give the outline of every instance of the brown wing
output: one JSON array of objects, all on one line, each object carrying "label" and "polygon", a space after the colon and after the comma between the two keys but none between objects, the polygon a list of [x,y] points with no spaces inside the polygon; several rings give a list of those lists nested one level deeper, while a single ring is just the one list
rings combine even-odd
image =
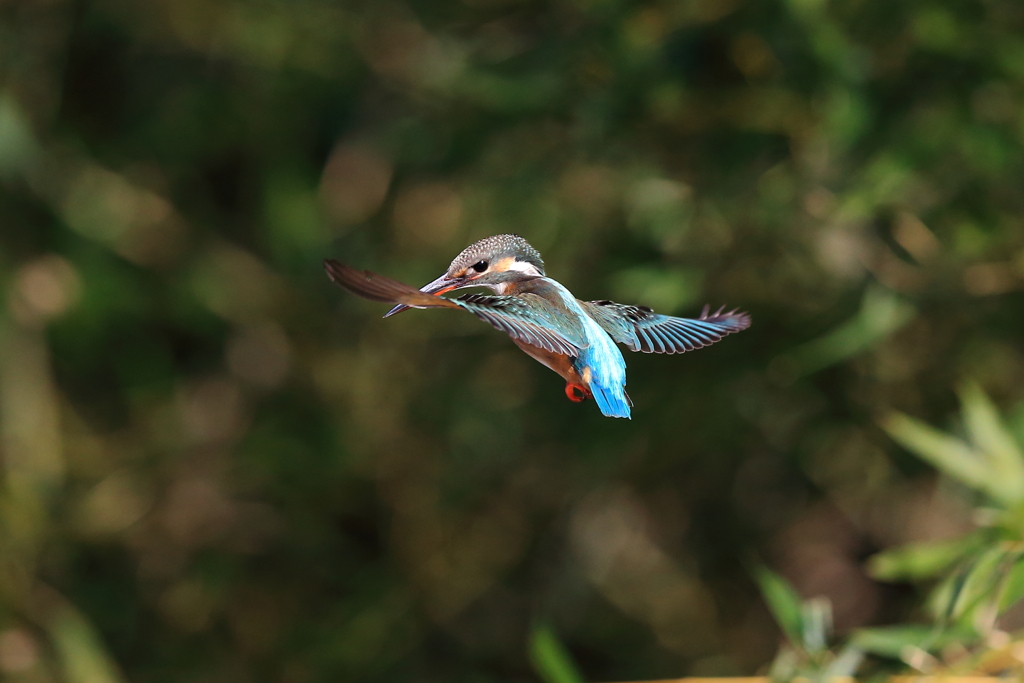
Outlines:
[{"label": "brown wing", "polygon": [[371,300],[386,303],[399,303],[418,308],[463,308],[451,300],[425,293],[413,287],[382,275],[371,272],[358,270],[332,259],[324,259],[324,267],[331,280],[352,293]]},{"label": "brown wing", "polygon": [[575,356],[586,343],[571,329],[559,332],[551,322],[547,302],[533,295],[524,295],[530,297],[467,295],[454,300],[428,294],[390,278],[367,271],[360,271],[334,260],[326,259],[324,265],[328,275],[333,281],[354,294],[368,299],[385,303],[398,303],[417,308],[451,308],[468,310],[481,319],[514,338],[551,352]]}]

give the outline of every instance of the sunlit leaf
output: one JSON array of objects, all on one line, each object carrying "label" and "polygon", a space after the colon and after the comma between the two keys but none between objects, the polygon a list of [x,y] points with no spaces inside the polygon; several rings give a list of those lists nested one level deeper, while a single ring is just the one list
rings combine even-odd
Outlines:
[{"label": "sunlit leaf", "polygon": [[811,652],[821,652],[827,649],[832,630],[832,615],[831,602],[825,597],[816,597],[804,602],[802,608],[803,632],[803,642],[806,649]]},{"label": "sunlit leaf", "polygon": [[1024,444],[1024,401],[1018,401],[1009,412],[1005,423],[1018,444]]},{"label": "sunlit leaf", "polygon": [[926,424],[899,412],[893,412],[881,422],[881,426],[896,441],[945,473],[972,488],[982,491],[1003,502],[1011,502],[1013,494],[1008,492],[996,473],[982,457],[961,440],[939,431]]},{"label": "sunlit leaf", "polygon": [[765,567],[758,567],[755,571],[755,577],[760,587],[763,598],[783,632],[792,644],[799,646],[803,644],[804,629],[803,616],[803,601],[790,584],[783,578]]},{"label": "sunlit leaf", "polygon": [[1018,543],[1003,543],[986,549],[959,571],[952,574],[938,587],[930,598],[931,608],[935,617],[941,621],[957,625],[961,628],[984,633],[992,627],[1001,607],[1012,569],[1024,552]]},{"label": "sunlit leaf", "polygon": [[49,626],[50,635],[62,664],[64,679],[69,683],[119,683],[123,680],[94,627],[73,607],[65,604],[57,608]]},{"label": "sunlit leaf", "polygon": [[856,672],[864,658],[865,653],[863,649],[852,643],[848,643],[840,652],[836,658],[826,669],[821,679],[825,681],[831,681],[840,677],[852,677]]},{"label": "sunlit leaf", "polygon": [[569,653],[550,626],[545,624],[539,624],[534,627],[530,635],[529,648],[529,658],[537,674],[547,683],[583,683],[583,678],[578,671]]},{"label": "sunlit leaf", "polygon": [[782,645],[779,651],[773,661],[769,671],[769,678],[773,681],[787,681],[792,680],[798,675],[801,662],[801,654],[794,647],[787,645]]},{"label": "sunlit leaf", "polygon": [[885,627],[873,629],[861,629],[855,632],[850,639],[850,644],[866,652],[896,659],[900,658],[907,647],[916,647],[927,651],[934,646],[940,634],[936,627],[914,624],[902,626]]},{"label": "sunlit leaf", "polygon": [[950,615],[966,624],[973,624],[977,616],[973,612],[987,603],[995,604],[1002,575],[1000,569],[1006,557],[1006,551],[998,546],[986,550],[980,554],[967,573],[956,596]]},{"label": "sunlit leaf", "polygon": [[999,600],[999,611],[1001,613],[1013,606],[1024,597],[1024,562],[1019,557],[1013,564],[1006,577]]},{"label": "sunlit leaf", "polygon": [[923,579],[936,577],[969,552],[979,547],[985,540],[985,535],[979,531],[960,538],[951,540],[914,543],[881,552],[871,557],[868,562],[868,570],[872,577],[879,580],[888,581]]},{"label": "sunlit leaf", "polygon": [[1024,456],[1014,438],[1004,426],[997,410],[979,386],[973,382],[965,385],[960,392],[965,423],[971,440],[988,458],[991,468],[1001,482],[1001,487],[1007,500],[1018,501],[1024,499]]},{"label": "sunlit leaf", "polygon": [[943,578],[928,596],[926,603],[926,607],[929,614],[934,620],[940,623],[945,623],[950,620],[957,597],[967,573],[967,569],[965,567],[962,571],[952,572]]}]

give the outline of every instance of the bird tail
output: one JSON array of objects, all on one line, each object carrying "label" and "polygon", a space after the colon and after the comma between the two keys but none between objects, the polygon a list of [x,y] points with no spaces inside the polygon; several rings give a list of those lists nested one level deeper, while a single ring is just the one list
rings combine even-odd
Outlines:
[{"label": "bird tail", "polygon": [[589,388],[603,415],[610,417],[630,418],[630,411],[631,403],[622,386],[607,387],[595,382],[591,382]]}]

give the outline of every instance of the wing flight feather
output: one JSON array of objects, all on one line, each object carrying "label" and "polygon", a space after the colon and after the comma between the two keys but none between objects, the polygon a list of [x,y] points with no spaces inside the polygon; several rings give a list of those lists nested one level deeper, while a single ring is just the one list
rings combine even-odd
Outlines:
[{"label": "wing flight feather", "polygon": [[735,310],[724,312],[724,306],[712,314],[706,305],[699,318],[682,318],[657,314],[647,307],[626,305],[603,300],[582,303],[589,314],[618,342],[635,351],[672,354],[695,350],[716,342],[727,335],[747,328],[750,324],[750,318],[748,314]]},{"label": "wing flight feather", "polygon": [[360,271],[335,260],[325,258],[324,267],[331,280],[352,293],[370,300],[387,303],[399,303],[418,308],[459,308],[458,304],[448,299],[432,295],[388,277],[368,271]]},{"label": "wing flight feather", "polygon": [[454,299],[428,294],[391,278],[368,271],[361,271],[334,260],[326,259],[324,265],[330,279],[352,293],[371,300],[386,303],[398,303],[417,308],[462,308],[514,338],[548,351],[573,356],[577,356],[586,343],[581,333],[573,326],[564,324],[559,327],[557,317],[553,316],[550,303],[542,297],[529,293],[518,296],[501,296],[467,295]]}]

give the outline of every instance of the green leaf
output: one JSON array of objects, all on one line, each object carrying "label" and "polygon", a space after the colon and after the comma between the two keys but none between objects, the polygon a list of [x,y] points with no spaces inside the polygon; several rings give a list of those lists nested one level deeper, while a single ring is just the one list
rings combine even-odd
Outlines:
[{"label": "green leaf", "polygon": [[788,582],[779,575],[764,567],[760,566],[755,569],[755,577],[760,587],[762,595],[767,605],[783,632],[792,644],[799,647],[803,645],[804,632],[803,603],[800,597]]},{"label": "green leaf", "polygon": [[537,674],[547,683],[583,683],[584,680],[577,669],[569,653],[550,626],[546,624],[539,624],[534,626],[530,635],[529,648],[529,658]]},{"label": "green leaf", "polygon": [[850,636],[850,645],[870,654],[897,659],[903,659],[908,650],[934,651],[954,642],[969,644],[978,639],[973,631],[960,629],[943,629],[923,624],[907,624],[898,626],[890,626],[866,629],[859,629]]},{"label": "green leaf", "polygon": [[69,683],[120,683],[123,679],[93,625],[75,608],[69,604],[62,602],[54,612],[48,626],[51,638],[62,665],[64,678]]},{"label": "green leaf", "polygon": [[928,596],[926,603],[927,611],[937,623],[945,624],[950,621],[957,597],[967,573],[966,568],[962,571],[952,572],[941,581]]},{"label": "green leaf", "polygon": [[924,423],[899,412],[893,412],[882,421],[881,426],[892,438],[942,471],[968,486],[986,493],[1001,502],[1012,503],[1012,497],[1007,498],[1006,491],[997,474],[980,455],[964,442],[937,430]]},{"label": "green leaf", "polygon": [[854,632],[850,640],[850,645],[863,651],[883,657],[900,659],[907,648],[918,648],[926,651],[932,647],[939,633],[935,627],[924,625],[903,625],[899,626],[860,629]]},{"label": "green leaf", "polygon": [[986,539],[986,534],[980,531],[976,531],[960,538],[950,540],[913,543],[878,553],[870,558],[867,565],[869,573],[873,578],[884,581],[913,580],[932,578],[936,577],[970,552],[980,547]]},{"label": "green leaf", "polygon": [[997,477],[1006,500],[1010,502],[1018,502],[1024,499],[1024,456],[1014,438],[1004,426],[996,408],[977,384],[972,382],[962,386],[960,393],[965,424],[971,440],[988,459],[991,469]]},{"label": "green leaf", "polygon": [[864,658],[864,651],[859,647],[849,642],[841,651],[834,661],[831,662],[825,671],[821,680],[826,681],[832,681],[844,677],[853,677]]},{"label": "green leaf", "polygon": [[992,627],[1001,607],[1014,566],[1022,556],[1021,543],[1002,543],[982,551],[974,561],[952,575],[938,587],[932,597],[931,606],[938,620],[947,620],[964,629],[973,629],[982,634]]},{"label": "green leaf", "polygon": [[1013,606],[1024,597],[1024,562],[1019,556],[1010,569],[1005,579],[999,601],[999,612],[1001,613]]},{"label": "green leaf", "polygon": [[1006,557],[1006,550],[1000,547],[992,547],[982,552],[968,571],[955,598],[955,602],[952,606],[951,616],[965,625],[975,625],[978,616],[977,610],[987,605],[995,605],[997,598],[997,592],[1001,585],[1002,574],[1000,568]]},{"label": "green leaf", "polygon": [[791,681],[799,675],[802,662],[801,654],[794,647],[787,645],[782,645],[779,650],[769,669],[768,675],[771,681]]},{"label": "green leaf", "polygon": [[810,653],[819,653],[827,650],[833,624],[831,603],[827,598],[817,597],[805,601],[802,606],[803,640],[805,647]]}]

